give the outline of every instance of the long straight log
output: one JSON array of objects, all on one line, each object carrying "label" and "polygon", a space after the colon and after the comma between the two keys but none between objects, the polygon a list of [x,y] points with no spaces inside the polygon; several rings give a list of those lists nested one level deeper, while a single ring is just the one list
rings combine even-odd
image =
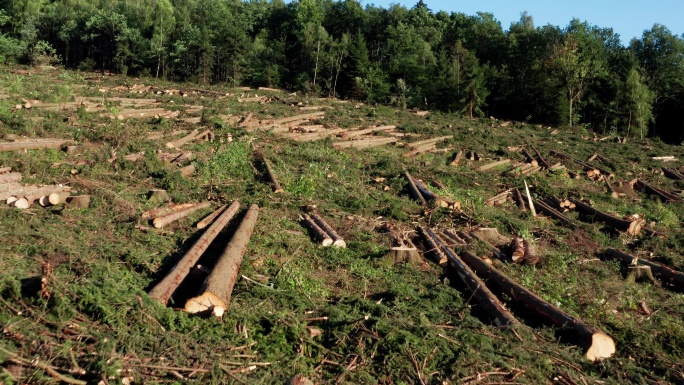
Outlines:
[{"label": "long straight log", "polygon": [[188,208],[184,210],[158,217],[153,220],[153,226],[156,228],[161,228],[175,221],[185,217],[189,215],[194,211],[210,207],[210,202],[204,202]]},{"label": "long straight log", "polygon": [[[568,218],[561,213],[550,206],[544,202],[539,200],[533,200],[533,205],[541,212],[551,217],[559,222],[563,225],[571,228],[575,228],[575,224]],[[527,194],[521,194],[525,199],[529,199]]]},{"label": "long straight log", "polygon": [[519,326],[520,322],[505,308],[501,302],[469,266],[464,263],[459,256],[450,249],[429,227],[426,231],[429,236],[431,236],[447,258],[449,265],[454,269],[461,280],[471,292],[480,305],[491,315],[496,326]]},{"label": "long straight log", "polygon": [[272,186],[274,193],[282,193],[285,191],[284,190],[279,183],[272,170],[269,163],[265,158],[263,161],[267,174],[269,180]]},{"label": "long straight log", "polygon": [[0,142],[0,152],[3,151],[31,150],[32,149],[60,149],[65,143],[72,142],[71,140],[61,139],[33,139],[29,140],[12,142]]},{"label": "long straight log", "polygon": [[169,214],[180,211],[196,206],[199,203],[186,203],[182,204],[178,204],[165,206],[160,208],[144,212],[141,215],[141,219],[152,219]]},{"label": "long straight log", "polygon": [[536,148],[537,147],[533,147],[531,148],[535,151],[535,155],[536,154],[540,164],[545,168],[547,169],[551,169],[551,167],[547,161],[543,158],[541,154]]},{"label": "long straight log", "polygon": [[543,299],[471,253],[466,251],[460,254],[462,260],[490,285],[494,285],[505,294],[508,295],[516,301],[537,314],[545,320],[559,327],[570,327],[575,333],[581,347],[585,349],[585,355],[591,362],[611,357],[615,352],[615,344],[612,338],[598,329],[583,322]]},{"label": "long straight log", "polygon": [[681,198],[664,190],[657,188],[646,183],[640,180],[636,180],[635,187],[648,193],[656,196],[666,203],[681,201]]},{"label": "long straight log", "polygon": [[418,180],[414,180],[415,185],[420,192],[423,197],[427,200],[433,202],[436,207],[448,207],[452,205],[440,196],[431,191],[425,184]]},{"label": "long straight log", "polygon": [[663,167],[661,168],[665,175],[673,179],[682,180],[684,180],[684,175],[673,169],[665,168],[667,167]]},{"label": "long straight log", "polygon": [[436,143],[445,140],[453,138],[453,135],[447,135],[449,136],[444,136],[423,140],[404,144],[406,148],[409,148],[414,149],[421,146],[432,143]]},{"label": "long straight log", "polygon": [[636,262],[645,266],[649,266],[654,276],[666,283],[679,288],[680,289],[684,289],[684,273],[672,269],[666,266],[650,261],[641,259],[633,256],[612,248],[608,248],[605,252],[607,256],[615,258],[628,265],[632,265]]},{"label": "long straight log", "polygon": [[22,178],[22,174],[18,172],[12,172],[10,173],[0,174],[0,184],[10,183],[15,182],[20,182]]},{"label": "long straight log", "polygon": [[312,133],[306,134],[295,134],[286,136],[293,140],[299,142],[306,142],[324,139],[324,138],[335,135],[339,134],[339,133],[347,131],[347,129],[340,128],[336,129],[331,129]]},{"label": "long straight log", "polygon": [[321,243],[324,248],[333,244],[333,240],[329,234],[325,230],[321,229],[319,225],[308,215],[302,215],[302,220],[305,226],[309,229],[316,240]]},{"label": "long straight log", "polygon": [[175,266],[170,271],[149,293],[150,297],[165,305],[171,297],[173,293],[190,272],[205,251],[222,230],[236,214],[240,207],[240,203],[236,200],[233,204],[220,215],[183,256]]},{"label": "long straight log", "polygon": [[259,206],[252,204],[235,233],[205,282],[199,296],[188,300],[185,306],[186,311],[193,314],[211,311],[214,316],[221,317],[229,307],[232,293],[245,253],[259,214]]},{"label": "long straight log", "polygon": [[574,198],[569,198],[570,201],[575,204],[577,210],[593,217],[594,220],[605,223],[619,231],[624,231],[631,235],[635,236],[639,234],[644,224],[645,224],[643,220],[639,220],[631,221],[618,218],[602,212]]},{"label": "long straight log", "polygon": [[273,120],[272,123],[276,125],[279,124],[283,124],[299,120],[319,118],[325,116],[325,112],[315,112],[311,113],[296,115],[288,117],[281,118]]},{"label": "long straight log", "polygon": [[199,134],[199,130],[195,129],[185,136],[176,140],[172,141],[166,143],[166,147],[169,148],[177,148],[182,146],[195,139],[195,137]]},{"label": "long straight log", "polygon": [[383,131],[391,131],[397,128],[393,125],[386,125],[384,126],[380,126],[357,130],[348,131],[339,136],[343,139],[348,139],[359,136],[364,135],[371,133]]},{"label": "long straight log", "polygon": [[226,208],[225,204],[213,212],[208,215],[197,223],[196,227],[199,229],[202,229],[208,226],[226,209]]},{"label": "long straight log", "polygon": [[357,148],[359,149],[376,147],[397,142],[399,139],[392,137],[373,137],[367,139],[346,141],[340,142],[335,142],[332,144],[334,149],[351,148]]},{"label": "long straight log", "polygon": [[322,218],[316,214],[312,213],[310,216],[318,226],[328,234],[333,241],[333,246],[338,247],[346,247],[346,243],[343,238],[339,236],[333,228]]},{"label": "long straight log", "polygon": [[502,159],[504,160],[497,161],[481,166],[476,169],[478,171],[486,171],[496,167],[510,163],[510,159]]},{"label": "long straight log", "polygon": [[425,228],[419,226],[417,229],[419,233],[427,245],[427,248],[424,244],[424,255],[429,253],[433,255],[433,261],[442,267],[446,267],[448,265],[449,261],[447,257],[441,247],[437,242]]},{"label": "long straight log", "polygon": [[424,205],[428,203],[427,202],[425,198],[418,189],[416,185],[414,180],[406,170],[404,174],[405,179],[407,180],[410,194],[420,203]]}]

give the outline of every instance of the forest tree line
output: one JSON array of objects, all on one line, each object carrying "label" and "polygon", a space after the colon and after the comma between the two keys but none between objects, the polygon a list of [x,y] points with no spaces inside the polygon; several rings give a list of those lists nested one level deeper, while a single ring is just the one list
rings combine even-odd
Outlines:
[{"label": "forest tree line", "polygon": [[431,109],[461,113],[469,117],[486,116],[536,123],[588,127],[600,132],[634,136],[657,136],[676,144],[684,140],[684,39],[658,23],[624,47],[615,31],[573,19],[564,27],[550,25],[536,26],[531,16],[524,12],[506,31],[490,12],[471,15],[433,11],[421,0],[411,8],[395,5],[387,9],[370,5],[364,7],[356,0],[227,0],[0,0],[0,64],[57,64],[85,70],[106,70],[129,75],[158,77],[174,81],[277,87],[312,94],[392,104],[400,108]]}]

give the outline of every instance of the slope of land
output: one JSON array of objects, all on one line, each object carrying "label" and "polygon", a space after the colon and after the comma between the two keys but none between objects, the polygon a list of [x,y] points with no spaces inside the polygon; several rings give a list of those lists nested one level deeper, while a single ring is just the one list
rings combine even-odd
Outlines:
[{"label": "slope of land", "polygon": [[[684,287],[671,280],[628,282],[633,268],[605,254],[608,247],[684,272],[681,192],[684,182],[663,174],[662,167],[678,172],[683,162],[652,159],[669,155],[684,160],[684,150],[655,140],[602,136],[579,129],[555,129],[492,119],[470,120],[447,114],[410,112],[352,102],[304,97],[277,90],[231,89],[47,69],[30,69],[31,74],[3,67],[0,78],[0,142],[17,143],[44,137],[70,140],[53,148],[0,152],[0,167],[22,175],[21,185],[63,185],[74,195],[90,195],[90,206],[81,208],[69,203],[43,207],[36,202],[24,210],[2,204],[0,219],[3,240],[0,246],[0,381],[4,383],[280,383],[300,373],[317,383],[360,384],[551,384],[683,383],[684,379]],[[590,362],[569,327],[553,327],[509,293],[494,292],[522,325],[500,329],[456,274],[434,262],[435,252],[415,231],[419,227],[465,234],[482,227],[497,229],[500,235],[486,239],[501,250],[498,256],[486,242],[476,239],[452,247],[456,253],[468,252],[493,259],[492,265],[549,303],[612,337],[616,354],[599,362]],[[195,295],[251,203],[261,208],[233,291],[230,306],[222,318],[190,315],[180,310]],[[204,232],[194,225],[214,209],[237,200],[243,207],[198,261],[205,269],[194,269],[165,307],[147,295]],[[165,189],[173,203],[211,201],[210,206],[156,230],[141,214],[163,204],[147,195],[152,190]],[[575,204],[575,209],[564,213],[567,223],[522,211],[515,187],[524,194],[526,181],[536,202]],[[321,247],[299,217],[314,210],[346,241],[346,248]],[[389,255],[393,239],[381,231],[386,224],[418,246],[421,258],[404,263]],[[407,172],[448,203],[422,205],[412,198],[403,174]],[[533,245],[538,259],[512,264],[510,243],[517,235]],[[614,217],[617,225],[581,210],[583,204]],[[208,132],[203,138],[166,146],[193,131]],[[267,175],[264,159],[284,192],[277,192]],[[669,199],[640,191],[644,184],[654,187]],[[553,170],[530,168],[544,159]],[[488,199],[508,190],[490,207]],[[444,137],[433,146],[422,141]],[[463,154],[457,165],[451,163],[460,150]],[[307,119],[280,119],[305,114]]]}]

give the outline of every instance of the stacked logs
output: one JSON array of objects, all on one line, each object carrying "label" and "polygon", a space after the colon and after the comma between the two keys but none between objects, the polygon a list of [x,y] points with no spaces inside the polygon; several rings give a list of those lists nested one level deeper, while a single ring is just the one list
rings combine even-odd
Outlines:
[{"label": "stacked logs", "polygon": [[346,247],[346,243],[342,237],[338,235],[336,231],[322,218],[316,214],[312,213],[310,214],[303,214],[300,218],[304,226],[308,228],[312,235],[322,246],[326,247],[331,246],[343,248]]}]

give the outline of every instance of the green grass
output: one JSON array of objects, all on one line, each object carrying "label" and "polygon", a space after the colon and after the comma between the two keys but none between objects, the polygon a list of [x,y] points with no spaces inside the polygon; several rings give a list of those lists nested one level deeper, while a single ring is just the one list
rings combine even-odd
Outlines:
[{"label": "green grass", "polygon": [[[323,121],[327,126],[352,127],[394,123],[400,132],[420,134],[414,141],[442,135],[454,135],[438,147],[455,150],[404,158],[400,147],[388,146],[360,151],[334,151],[329,140],[298,144],[264,132],[252,133],[220,120],[218,115],[255,113],[255,118],[268,119],[297,114],[299,109],[278,103],[238,103],[236,97],[135,95],[107,90],[106,97],[155,97],[171,109],[185,111],[184,105],[204,104],[202,129],[213,128],[218,140],[184,145],[194,156],[195,174],[182,178],[176,166],[157,160],[156,151],[170,152],[162,140],[146,140],[148,132],[196,128],[173,120],[113,121],[85,111],[13,110],[22,98],[54,102],[71,100],[75,96],[103,96],[98,90],[130,83],[130,79],[109,76],[101,82],[87,81],[81,73],[60,70],[27,76],[13,75],[10,68],[0,68],[0,92],[11,96],[0,102],[0,134],[70,138],[82,144],[79,155],[52,149],[0,154],[0,164],[22,172],[26,183],[64,183],[93,198],[89,209],[34,207],[26,211],[0,207],[0,293],[4,301],[0,303],[0,383],[58,383],[41,368],[16,364],[18,358],[49,363],[61,373],[90,382],[132,383],[281,383],[299,372],[320,383],[355,384],[458,384],[480,373],[500,371],[509,375],[490,375],[480,382],[549,383],[560,373],[579,383],[675,383],[682,377],[684,349],[683,293],[641,282],[627,285],[620,265],[600,259],[596,253],[607,246],[658,257],[660,261],[681,270],[684,266],[683,204],[665,204],[638,192],[639,201],[611,198],[603,183],[569,178],[563,172],[526,177],[534,196],[579,197],[590,199],[597,208],[619,215],[641,213],[660,233],[658,237],[625,237],[572,212],[565,214],[581,225],[575,230],[565,229],[548,220],[520,212],[512,201],[501,207],[487,207],[484,200],[511,187],[523,188],[522,179],[508,175],[505,168],[477,173],[475,167],[503,157],[522,162],[523,156],[508,147],[536,146],[551,164],[561,161],[547,154],[555,149],[584,161],[596,151],[613,160],[608,167],[623,181],[638,177],[663,188],[682,189],[682,184],[651,172],[661,166],[649,156],[672,155],[684,158],[683,149],[651,140],[634,140],[627,144],[584,140],[577,131],[551,135],[549,130],[519,123],[504,127],[491,119],[471,120],[440,112],[424,117],[382,106],[360,106],[303,98],[305,104],[331,105]],[[495,227],[507,238],[517,234],[533,240],[543,261],[536,267],[495,262],[502,271],[553,304],[613,336],[618,350],[614,357],[596,365],[585,361],[581,349],[561,338],[564,333],[547,326],[503,295],[504,302],[527,327],[522,340],[509,331],[496,328],[459,280],[431,262],[392,266],[383,261],[391,242],[375,229],[386,219],[403,230],[413,230],[417,224],[445,228]],[[184,306],[179,297],[165,308],[145,294],[174,264],[201,233],[192,226],[211,210],[202,211],[158,231],[139,217],[154,206],[145,199],[152,188],[166,188],[175,203],[212,199],[214,206],[239,200],[244,208],[253,203],[261,205],[261,213],[236,282],[230,308],[222,320],[192,316],[173,308]],[[429,183],[435,178],[447,187],[437,192],[462,203],[463,213],[425,209],[408,197],[402,170]],[[347,241],[347,249],[323,248],[313,243],[299,219],[303,206],[313,204]],[[199,262],[211,267],[238,223],[234,219]],[[286,192],[276,195],[263,180],[256,159],[263,154]],[[485,160],[448,166],[456,150],[477,151]],[[41,262],[55,269],[47,283],[49,298],[40,296]],[[135,82],[180,89],[189,86],[142,78]],[[191,370],[176,370],[183,378],[156,366],[202,369],[190,377]],[[491,254],[488,248],[479,243],[466,248],[478,255]],[[124,155],[144,151],[146,156],[135,163],[123,160]],[[569,170],[582,174],[579,166],[564,161]],[[255,363],[256,371],[236,372]],[[68,373],[77,366],[86,374]],[[653,313],[640,311],[642,301]],[[311,327],[323,332],[312,337]],[[107,109],[121,106],[107,102]]]}]

